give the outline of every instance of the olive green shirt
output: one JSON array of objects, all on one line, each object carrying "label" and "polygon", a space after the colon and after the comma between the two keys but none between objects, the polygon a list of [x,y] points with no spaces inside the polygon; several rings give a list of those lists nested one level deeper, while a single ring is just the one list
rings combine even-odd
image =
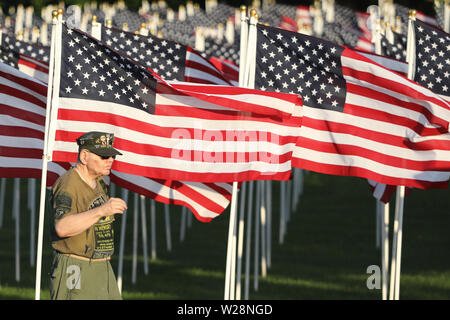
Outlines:
[{"label": "olive green shirt", "polygon": [[[51,205],[54,222],[66,216],[87,211],[97,207],[107,202],[109,198],[107,186],[102,177],[97,178],[96,188],[92,189],[80,176],[78,172],[73,168],[71,168],[55,182],[52,190]],[[58,252],[77,255],[95,259],[108,257],[112,255],[114,251],[114,234],[113,227],[114,215],[102,218],[95,224],[79,234],[74,236],[62,238],[57,236],[53,222],[52,235],[52,247]]]}]

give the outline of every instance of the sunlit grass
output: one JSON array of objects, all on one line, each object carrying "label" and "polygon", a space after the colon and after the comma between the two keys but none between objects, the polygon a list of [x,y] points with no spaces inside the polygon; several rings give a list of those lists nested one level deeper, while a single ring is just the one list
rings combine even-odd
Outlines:
[{"label": "sunlit grass", "polygon": [[[365,284],[369,276],[366,272],[368,265],[381,265],[381,254],[375,243],[375,203],[365,179],[330,176],[311,173],[306,176],[304,191],[297,210],[291,214],[284,243],[279,244],[279,182],[273,182],[272,251],[271,267],[267,271],[267,277],[258,277],[258,290],[254,289],[254,248],[251,249],[249,288],[249,299],[371,299],[381,299],[381,291],[377,289],[369,290]],[[193,221],[191,227],[187,229],[185,242],[180,242],[180,208],[176,206],[170,208],[172,251],[167,250],[164,220],[164,206],[157,203],[156,227],[156,243],[157,259],[151,259],[150,242],[150,219],[147,219],[148,229],[148,274],[144,275],[142,240],[139,227],[137,275],[136,283],[132,283],[133,215],[127,215],[123,271],[123,298],[131,300],[223,299],[229,216],[228,210],[209,224]],[[450,299],[450,265],[448,227],[450,223],[450,198],[447,190],[413,191],[405,200],[400,299]],[[21,282],[15,282],[14,221],[11,216],[11,201],[7,199],[2,230],[0,232],[0,299],[34,299],[35,269],[29,262],[29,213],[24,206],[21,212]],[[45,226],[41,292],[41,300],[49,299],[47,276],[51,261],[47,216]],[[115,225],[116,251],[111,262],[117,277],[120,229],[122,218],[118,217]],[[245,282],[245,258],[242,264],[241,292],[243,295]],[[394,202],[392,202],[390,220],[391,228],[394,216]],[[27,186],[24,180],[21,187],[24,195],[27,191]],[[133,210],[131,197],[128,201],[130,214]],[[392,227],[390,231],[390,249],[392,248]],[[12,188],[12,181],[8,180],[8,189]],[[254,223],[253,219],[252,244],[254,240]]]}]

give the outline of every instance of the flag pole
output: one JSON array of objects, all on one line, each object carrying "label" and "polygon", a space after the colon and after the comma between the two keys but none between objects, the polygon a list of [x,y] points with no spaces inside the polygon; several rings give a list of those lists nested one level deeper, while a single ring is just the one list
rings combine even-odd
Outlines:
[{"label": "flag pole", "polygon": [[[380,226],[381,230],[377,226],[377,236],[379,231],[381,231],[381,257],[382,280],[382,300],[387,300],[388,294],[389,261],[389,203],[384,203],[378,199],[376,200],[377,208],[376,218],[377,224],[381,219],[381,224]],[[381,55],[381,19],[376,19],[376,25],[374,29],[375,53]],[[378,246],[378,240],[377,243]]]},{"label": "flag pole", "polygon": [[387,300],[387,293],[388,285],[387,281],[389,272],[388,267],[389,269],[389,262],[388,264],[389,258],[389,202],[385,203],[380,202],[381,216],[381,228],[382,235],[381,252],[382,258],[381,256],[382,264],[382,300]]},{"label": "flag pole", "polygon": [[[394,226],[394,241],[392,255],[390,293],[390,299],[399,300],[400,290],[400,276],[401,256],[403,216],[404,207],[405,187],[403,186],[397,186],[396,199],[396,208]],[[415,37],[413,25],[415,19],[416,11],[411,9],[409,13],[408,30],[407,55],[408,71],[408,79],[413,80],[415,68]],[[393,272],[395,276],[391,276]]]},{"label": "flag pole", "polygon": [[[42,261],[43,232],[44,226],[45,202],[46,191],[47,171],[49,158],[48,149],[49,132],[53,90],[53,80],[55,65],[55,52],[57,27],[59,23],[58,18],[58,11],[52,11],[52,32],[49,67],[49,77],[47,95],[46,111],[45,132],[43,158],[40,197],[40,205],[38,227],[37,252],[36,253],[36,268],[35,291],[35,300],[40,300],[41,277]],[[54,76],[57,76],[56,72]],[[62,11],[61,16],[62,18]]]},{"label": "flag pole", "polygon": [[[119,254],[118,269],[117,282],[120,293],[122,293],[122,286],[123,280],[122,282],[123,266],[123,260],[124,252],[125,238],[126,226],[127,210],[125,210],[122,216],[121,223],[121,231],[119,247]],[[126,201],[127,203],[128,199],[129,190],[125,188],[122,188],[121,198],[125,201]]]},{"label": "flag pole", "polygon": [[[235,293],[230,291],[234,290],[235,279],[232,278],[232,265],[233,255],[237,251],[233,247],[233,239],[236,235],[236,216],[237,186],[237,182],[233,182],[232,189],[232,196],[230,210],[230,218],[228,234],[227,254],[226,261],[225,281],[224,300],[230,300],[234,299]],[[247,49],[245,45],[247,44],[247,35],[246,10],[246,6],[241,6],[241,31],[240,54],[240,62],[246,61],[244,59]],[[239,76],[239,87],[246,87],[245,81],[245,75],[246,69],[240,67]],[[240,66],[246,65],[244,63],[240,63]]]},{"label": "flag pole", "polygon": [[145,207],[146,201],[146,197],[142,195],[140,195],[141,213],[141,223],[143,247],[144,270],[144,274],[147,275],[148,273],[148,254],[147,245],[148,241],[147,232],[146,211]]},{"label": "flag pole", "polygon": [[134,192],[133,203],[133,246],[132,253],[133,251],[132,258],[132,284],[136,283],[137,264],[138,246],[138,210],[139,212],[138,203],[138,194]]},{"label": "flag pole", "polygon": [[13,207],[12,209],[13,213],[13,218],[15,221],[15,278],[16,282],[20,282],[20,182],[21,178],[14,178],[14,184]]},{"label": "flag pole", "polygon": [[236,300],[241,300],[241,284],[242,262],[243,251],[244,229],[244,219],[245,213],[244,215],[245,204],[244,206],[245,200],[246,189],[247,183],[243,181],[240,192],[241,193],[240,204],[239,223],[238,242],[238,248],[237,252],[238,256],[237,264],[236,287],[236,295],[235,293]]}]

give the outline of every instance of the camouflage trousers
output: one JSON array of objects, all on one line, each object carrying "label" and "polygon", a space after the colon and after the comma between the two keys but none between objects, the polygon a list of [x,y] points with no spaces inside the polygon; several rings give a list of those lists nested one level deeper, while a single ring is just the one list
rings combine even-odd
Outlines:
[{"label": "camouflage trousers", "polygon": [[122,299],[112,267],[109,260],[83,260],[77,257],[56,252],[55,253],[50,274],[50,295],[52,300],[118,300]]}]

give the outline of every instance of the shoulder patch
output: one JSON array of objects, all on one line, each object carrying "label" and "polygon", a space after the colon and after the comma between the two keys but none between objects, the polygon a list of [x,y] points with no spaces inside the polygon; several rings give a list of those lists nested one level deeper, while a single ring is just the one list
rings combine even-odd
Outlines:
[{"label": "shoulder patch", "polygon": [[72,199],[69,194],[65,193],[61,193],[61,194],[56,195],[54,199],[54,207],[53,205],[54,210],[55,218],[59,218],[63,215],[70,211],[72,207]]}]

